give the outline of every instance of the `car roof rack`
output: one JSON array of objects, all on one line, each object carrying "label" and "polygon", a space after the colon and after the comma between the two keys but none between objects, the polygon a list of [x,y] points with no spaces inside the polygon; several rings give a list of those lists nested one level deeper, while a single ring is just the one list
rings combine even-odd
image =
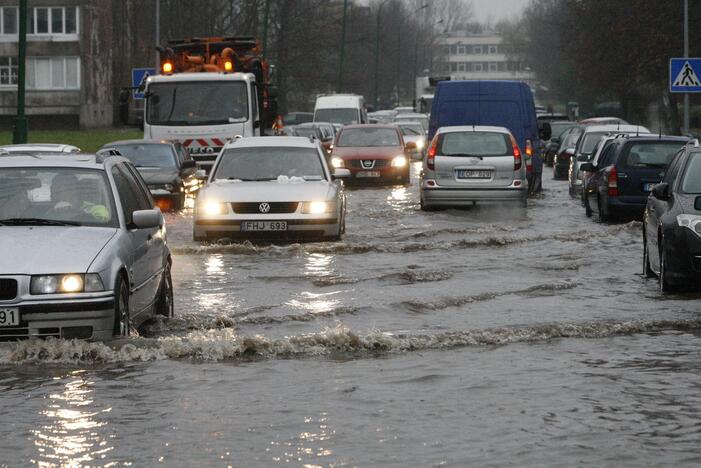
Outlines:
[{"label": "car roof rack", "polygon": [[103,148],[98,150],[95,154],[96,162],[99,163],[103,163],[107,158],[117,156],[123,156],[121,152],[117,149],[113,147]]}]

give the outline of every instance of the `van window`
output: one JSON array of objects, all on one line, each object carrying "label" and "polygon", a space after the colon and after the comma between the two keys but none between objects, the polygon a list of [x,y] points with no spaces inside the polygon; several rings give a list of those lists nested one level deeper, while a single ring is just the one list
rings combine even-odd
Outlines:
[{"label": "van window", "polygon": [[344,125],[357,124],[359,123],[359,110],[355,108],[329,108],[325,109],[319,109],[315,111],[314,122],[327,122]]},{"label": "van window", "polygon": [[508,135],[502,133],[488,132],[451,132],[442,135],[439,142],[437,154],[443,156],[477,156],[481,157],[498,156],[507,156],[513,154],[513,149]]}]

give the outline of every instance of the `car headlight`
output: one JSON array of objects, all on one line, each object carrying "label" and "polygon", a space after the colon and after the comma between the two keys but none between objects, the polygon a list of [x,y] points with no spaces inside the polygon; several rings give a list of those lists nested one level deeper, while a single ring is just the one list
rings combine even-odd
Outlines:
[{"label": "car headlight", "polygon": [[405,156],[403,155],[399,155],[392,159],[391,164],[392,167],[403,167],[407,165],[407,160]]},{"label": "car headlight", "polygon": [[212,216],[217,215],[222,215],[228,213],[228,205],[225,203],[211,201],[207,201],[199,205],[198,211],[200,211],[206,215]]},{"label": "car headlight", "polygon": [[345,165],[343,159],[342,159],[338,157],[334,157],[331,159],[331,163],[334,168],[344,168]]},{"label": "car headlight", "polygon": [[424,148],[425,144],[425,142],[423,138],[421,138],[416,141],[416,148],[417,150],[421,150]]},{"label": "car headlight", "polygon": [[701,216],[685,214],[677,215],[677,222],[680,227],[685,227],[693,231],[697,235],[701,236]]},{"label": "car headlight", "polygon": [[335,207],[335,203],[323,201],[314,201],[312,202],[304,202],[302,209],[302,213],[307,214],[319,214],[328,213],[334,211]]},{"label": "car headlight", "polygon": [[93,273],[91,274],[72,274],[32,276],[31,280],[30,289],[31,294],[35,295],[65,293],[98,292],[104,291],[104,286],[98,274]]}]

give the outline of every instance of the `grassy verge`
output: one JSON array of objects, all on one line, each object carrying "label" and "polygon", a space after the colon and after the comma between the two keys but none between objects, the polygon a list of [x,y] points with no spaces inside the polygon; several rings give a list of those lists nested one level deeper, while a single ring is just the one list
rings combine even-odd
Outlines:
[{"label": "grassy verge", "polygon": [[[28,143],[58,143],[74,145],[80,148],[84,152],[94,152],[105,144],[115,140],[134,139],[139,139],[143,138],[143,132],[137,129],[130,129],[107,129],[76,131],[30,131],[28,139]],[[5,131],[0,133],[0,145],[12,144],[12,133]]]}]

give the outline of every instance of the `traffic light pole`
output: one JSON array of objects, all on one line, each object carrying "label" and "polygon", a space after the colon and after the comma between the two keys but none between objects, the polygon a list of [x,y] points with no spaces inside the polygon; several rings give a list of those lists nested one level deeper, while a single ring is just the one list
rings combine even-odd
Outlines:
[{"label": "traffic light pole", "polygon": [[[684,0],[684,58],[689,58],[689,25],[688,0]],[[689,134],[690,130],[690,98],[688,93],[684,93],[683,128],[683,134]]]},{"label": "traffic light pole", "polygon": [[27,0],[20,0],[19,11],[19,31],[17,93],[17,115],[14,122],[13,143],[18,144],[26,143],[28,134],[28,125],[27,118],[25,114],[26,72],[26,44],[27,22]]}]

